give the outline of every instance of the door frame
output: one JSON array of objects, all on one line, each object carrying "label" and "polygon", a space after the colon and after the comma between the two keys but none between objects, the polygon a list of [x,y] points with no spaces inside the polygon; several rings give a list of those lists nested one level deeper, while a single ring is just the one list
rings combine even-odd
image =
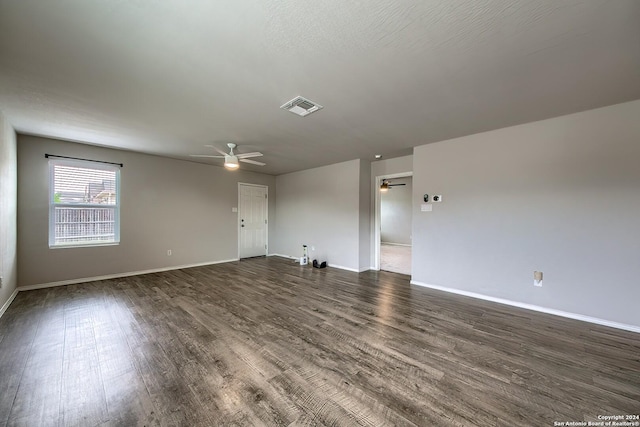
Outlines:
[{"label": "door frame", "polygon": [[238,182],[237,216],[236,220],[237,240],[237,256],[238,260],[241,260],[240,254],[241,248],[241,238],[240,227],[241,223],[240,220],[242,212],[241,211],[241,187],[243,186],[260,187],[265,189],[265,193],[267,197],[265,198],[266,202],[265,218],[267,222],[266,221],[265,234],[266,232],[265,239],[266,244],[265,252],[265,256],[269,255],[268,254],[269,239],[269,220],[268,216],[269,210],[269,196],[268,192],[269,188],[267,185],[241,182]]},{"label": "door frame", "polygon": [[[380,269],[381,224],[381,199],[380,188],[383,179],[401,178],[414,176],[412,171],[380,175],[375,177],[373,190],[375,203],[374,216],[374,269],[379,272]],[[412,209],[412,224],[413,222],[413,207]],[[413,268],[413,262],[412,264],[412,270]],[[413,201],[413,194],[412,199]]]}]

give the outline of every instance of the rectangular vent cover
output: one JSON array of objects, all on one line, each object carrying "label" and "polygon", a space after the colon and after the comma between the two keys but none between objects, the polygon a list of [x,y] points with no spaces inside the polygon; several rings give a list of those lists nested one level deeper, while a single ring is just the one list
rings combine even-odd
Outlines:
[{"label": "rectangular vent cover", "polygon": [[301,96],[297,96],[280,107],[291,112],[304,117],[310,114],[323,108],[322,106],[316,103]]}]

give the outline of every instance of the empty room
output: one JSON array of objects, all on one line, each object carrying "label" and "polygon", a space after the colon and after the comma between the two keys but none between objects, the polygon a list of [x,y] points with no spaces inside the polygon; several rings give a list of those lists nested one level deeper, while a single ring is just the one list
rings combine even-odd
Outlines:
[{"label": "empty room", "polygon": [[640,426],[640,2],[633,0],[457,0],[340,2],[336,1],[212,1],[0,0],[0,426]]}]

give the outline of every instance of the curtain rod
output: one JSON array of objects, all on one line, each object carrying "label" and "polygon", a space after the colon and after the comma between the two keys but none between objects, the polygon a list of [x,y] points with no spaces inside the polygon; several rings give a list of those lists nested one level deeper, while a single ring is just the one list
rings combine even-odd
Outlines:
[{"label": "curtain rod", "polygon": [[66,159],[78,160],[92,162],[107,164],[116,165],[122,168],[124,164],[120,163],[110,162],[95,160],[87,159],[72,157],[55,155],[49,154],[45,154],[45,158],[50,158],[50,157]]}]

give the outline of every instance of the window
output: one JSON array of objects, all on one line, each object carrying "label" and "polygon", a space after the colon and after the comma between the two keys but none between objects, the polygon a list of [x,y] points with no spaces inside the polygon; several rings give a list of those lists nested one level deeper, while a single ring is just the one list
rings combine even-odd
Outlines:
[{"label": "window", "polygon": [[62,160],[49,160],[50,169],[49,198],[49,247],[86,246],[112,244],[118,244],[120,239],[119,226],[119,189],[120,169],[115,166],[91,162]]}]

